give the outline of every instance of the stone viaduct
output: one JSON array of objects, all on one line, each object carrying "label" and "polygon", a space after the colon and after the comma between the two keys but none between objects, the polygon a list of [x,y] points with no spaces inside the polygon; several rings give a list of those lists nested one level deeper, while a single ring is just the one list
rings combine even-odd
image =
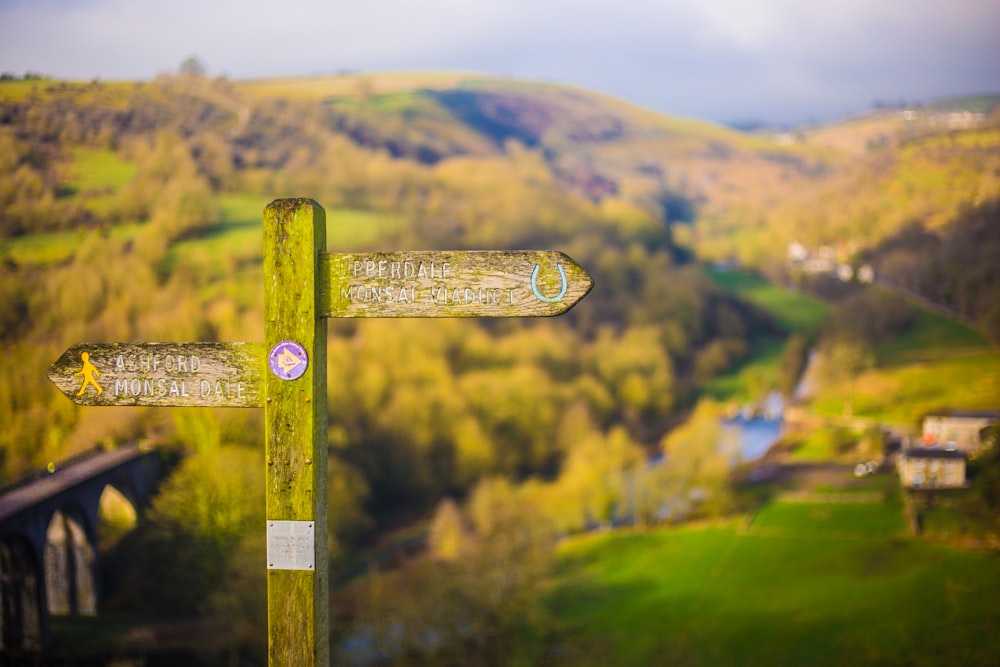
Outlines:
[{"label": "stone viaduct", "polygon": [[108,451],[101,451],[75,461],[36,480],[0,495],[0,651],[9,653],[40,651],[50,642],[50,616],[54,614],[96,615],[100,590],[98,559],[98,520],[102,497],[111,487],[127,500],[138,513],[149,500],[165,468],[160,452],[132,445]]}]

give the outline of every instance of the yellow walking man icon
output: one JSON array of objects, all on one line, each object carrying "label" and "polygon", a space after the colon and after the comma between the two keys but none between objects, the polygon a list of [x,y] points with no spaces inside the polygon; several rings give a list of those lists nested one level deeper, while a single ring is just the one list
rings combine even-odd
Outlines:
[{"label": "yellow walking man icon", "polygon": [[103,389],[94,377],[101,375],[97,369],[89,360],[89,352],[82,352],[81,357],[83,364],[82,369],[74,374],[83,376],[83,382],[77,395],[81,396],[88,385],[93,385],[100,396],[103,392]]}]

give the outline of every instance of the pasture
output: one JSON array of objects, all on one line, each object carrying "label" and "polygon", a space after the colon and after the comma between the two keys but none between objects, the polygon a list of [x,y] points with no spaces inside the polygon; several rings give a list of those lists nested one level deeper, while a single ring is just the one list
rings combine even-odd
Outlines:
[{"label": "pasture", "polygon": [[798,292],[776,286],[757,274],[742,270],[713,270],[708,273],[711,280],[720,288],[735,295],[767,312],[783,327],[789,331],[802,331],[813,334],[817,331],[830,306],[820,299]]},{"label": "pasture", "polygon": [[566,635],[586,664],[707,666],[792,665],[993,665],[1000,652],[1000,609],[994,596],[981,594],[1000,587],[1000,560],[993,555],[945,548],[904,537],[899,505],[876,503],[778,502],[766,506],[751,521],[732,521],[643,532],[600,533],[568,539],[559,546],[557,572],[548,600]]}]

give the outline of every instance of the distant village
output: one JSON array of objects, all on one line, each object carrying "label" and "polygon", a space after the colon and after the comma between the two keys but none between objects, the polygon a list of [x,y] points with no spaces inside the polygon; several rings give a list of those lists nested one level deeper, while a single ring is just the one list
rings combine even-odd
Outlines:
[{"label": "distant village", "polygon": [[854,279],[861,283],[869,284],[875,282],[875,271],[869,263],[856,268],[846,261],[847,257],[853,254],[856,249],[850,246],[838,248],[830,245],[824,245],[814,250],[810,250],[797,241],[789,244],[787,254],[790,268],[809,275],[826,275],[834,277],[844,282],[849,282]]},{"label": "distant village", "polygon": [[[893,112],[896,117],[906,122],[902,129],[904,134],[925,131],[956,130],[964,130],[976,128],[982,125],[986,120],[985,114],[966,110],[950,111],[935,111],[914,107],[904,107]],[[785,146],[800,143],[803,139],[803,135],[798,133],[785,131],[773,134],[772,139],[776,144]],[[890,138],[885,135],[880,135],[871,140],[868,144],[870,148],[875,148],[885,144]],[[876,108],[870,115],[885,114],[888,110],[884,108]]]}]

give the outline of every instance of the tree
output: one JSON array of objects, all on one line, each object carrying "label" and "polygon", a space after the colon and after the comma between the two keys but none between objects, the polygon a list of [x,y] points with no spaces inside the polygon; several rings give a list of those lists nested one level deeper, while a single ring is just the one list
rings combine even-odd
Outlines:
[{"label": "tree", "polygon": [[434,557],[445,560],[453,560],[459,557],[467,540],[465,522],[454,500],[446,497],[438,506],[431,524],[428,545],[430,552]]},{"label": "tree", "polygon": [[179,68],[179,72],[182,76],[191,77],[203,77],[206,73],[206,68],[201,60],[192,54],[182,62]]},{"label": "tree", "polygon": [[709,401],[701,401],[687,422],[664,437],[660,444],[666,460],[663,464],[668,470],[666,483],[676,489],[677,495],[672,500],[675,513],[682,517],[688,511],[714,515],[725,512],[730,506],[732,495],[729,483],[730,461],[729,456],[720,446],[722,439],[722,430],[719,422],[720,416],[718,406]]}]

